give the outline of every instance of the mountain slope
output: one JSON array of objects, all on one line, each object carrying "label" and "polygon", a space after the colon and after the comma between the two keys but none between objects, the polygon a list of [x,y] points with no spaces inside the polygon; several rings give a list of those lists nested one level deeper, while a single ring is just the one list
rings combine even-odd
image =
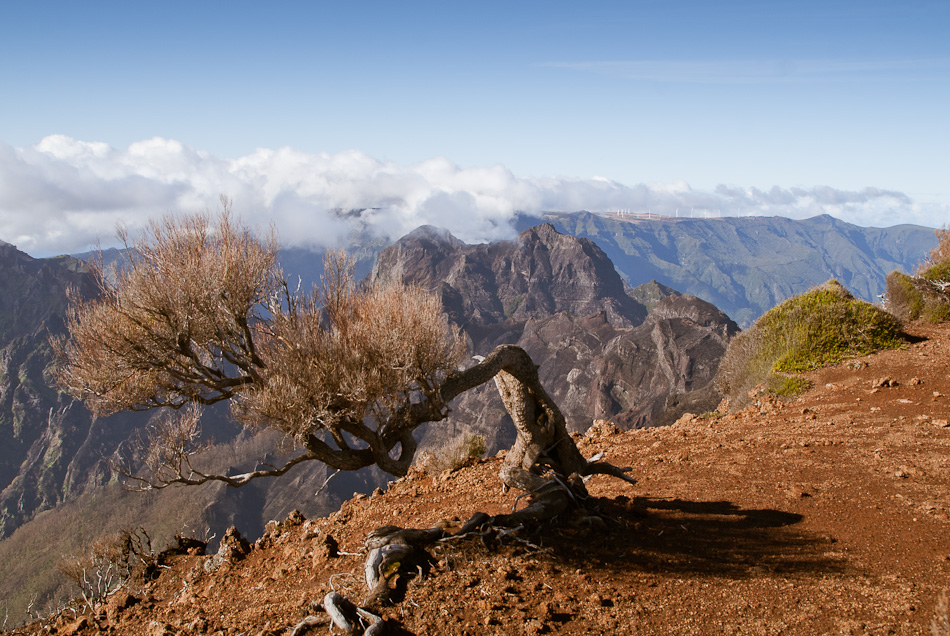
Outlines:
[{"label": "mountain slope", "polygon": [[[950,327],[912,326],[917,341],[903,350],[886,351],[808,374],[815,388],[790,404],[766,400],[741,411],[709,418],[684,417],[673,426],[620,432],[601,424],[577,440],[586,455],[604,450],[611,461],[631,465],[639,482],[635,487],[598,476],[587,485],[601,509],[601,520],[526,529],[501,541],[482,541],[478,536],[441,543],[428,563],[403,571],[401,601],[381,611],[389,627],[400,634],[781,634],[928,635],[935,616],[949,618],[937,599],[950,588],[950,403],[946,361],[950,353]],[[510,511],[518,493],[498,490],[498,457],[455,471],[432,476],[416,470],[384,491],[348,501],[337,514],[308,521],[292,514],[255,543],[246,558],[228,561],[216,572],[205,571],[208,555],[174,554],[157,580],[117,596],[96,617],[64,613],[51,621],[60,633],[79,635],[108,632],[139,636],[161,633],[216,633],[287,634],[305,615],[326,616],[318,604],[331,589],[359,600],[364,593],[362,547],[370,530],[389,523],[426,529],[445,519],[451,529],[477,509],[493,514]],[[339,554],[329,549],[327,535],[339,544]],[[38,633],[43,626],[36,623],[20,633]]]},{"label": "mountain slope", "polygon": [[4,243],[0,247],[0,393],[0,539],[36,510],[50,507],[61,501],[68,491],[82,489],[85,481],[101,479],[91,462],[87,446],[93,419],[81,408],[73,408],[73,400],[51,387],[50,369],[54,358],[48,342],[49,335],[63,332],[67,286],[90,291],[93,283],[78,261],[67,259],[34,259]]},{"label": "mountain slope", "polygon": [[[499,342],[521,342],[542,366],[541,375],[578,430],[588,428],[594,406],[599,417],[629,411],[627,426],[650,424],[665,408],[668,397],[709,383],[733,326],[715,309],[658,288],[650,292],[659,304],[652,321],[643,306],[626,293],[624,284],[605,255],[592,243],[561,235],[548,225],[525,232],[520,243],[468,246],[432,229],[421,229],[383,254],[375,274],[442,290],[448,309],[473,337],[474,351],[486,352]],[[55,556],[75,549],[95,531],[115,531],[128,523],[129,495],[106,487],[112,478],[106,461],[147,426],[151,413],[127,413],[95,419],[85,408],[52,388],[49,368],[54,363],[47,343],[48,334],[62,331],[66,284],[81,284],[92,294],[88,273],[72,272],[57,261],[32,259],[11,249],[10,255],[22,270],[0,268],[0,280],[17,281],[23,286],[6,297],[20,309],[17,325],[29,326],[24,336],[30,367],[11,354],[7,380],[0,388],[16,398],[8,405],[11,423],[4,440],[31,435],[19,448],[11,441],[2,498],[5,539],[2,552],[11,556],[39,551],[47,556],[23,572],[21,560],[14,558],[0,579],[0,602],[22,608],[35,591],[41,605],[56,596]],[[185,506],[175,488],[152,494],[140,517],[158,540],[176,532],[221,535],[227,525],[237,523],[252,537],[262,532],[265,521],[297,508],[309,515],[327,513],[353,492],[369,492],[389,478],[374,470],[340,475],[322,490],[329,473],[325,466],[314,463],[299,467],[279,480],[261,480],[238,490],[208,486],[191,490]],[[206,410],[202,430],[218,444],[202,461],[206,471],[228,472],[252,470],[258,462],[281,463],[272,457],[282,451],[274,438],[248,437],[228,421],[225,407]],[[496,448],[506,444],[513,429],[502,426],[506,417],[492,385],[458,402],[454,423],[429,427],[423,446],[436,450],[461,432],[484,432]],[[64,281],[47,288],[23,273],[32,270],[53,272]],[[48,536],[50,524],[77,528],[77,535]],[[50,307],[30,313],[22,310],[32,298],[41,298]],[[716,325],[703,324],[703,311]],[[113,251],[105,257],[118,260],[122,254]],[[0,332],[0,342],[16,334]],[[50,513],[31,522],[42,510]],[[301,267],[313,264],[298,258]]]},{"label": "mountain slope", "polygon": [[[523,231],[515,241],[468,246],[444,231],[421,227],[382,252],[370,281],[416,284],[440,294],[450,319],[467,333],[473,355],[487,355],[497,344],[512,343],[524,347],[539,366],[540,379],[564,413],[572,430],[586,430],[595,418],[613,418],[624,428],[655,425],[671,397],[705,387],[712,378],[729,339],[737,326],[714,307],[691,296],[667,295],[658,286],[649,290],[657,299],[652,314],[630,294],[606,255],[593,242],[560,233],[547,223]],[[483,386],[458,398],[447,429],[482,434],[495,449],[512,441],[512,429],[493,386]],[[430,437],[440,435],[444,427],[430,427]]]},{"label": "mountain slope", "polygon": [[[881,229],[858,227],[825,215],[799,221],[778,217],[755,217],[707,219],[666,218],[658,220],[612,218],[586,213],[550,213],[542,217],[562,232],[593,240],[608,255],[625,280],[633,287],[654,280],[712,303],[743,326],[748,326],[760,315],[782,301],[834,277],[859,298],[872,302],[885,290],[885,275],[896,269],[911,272],[937,242],[932,229],[907,225]],[[536,219],[526,217],[522,224],[537,223]]]},{"label": "mountain slope", "polygon": [[[374,489],[383,479],[376,473],[342,476],[320,493],[330,471],[317,463],[299,468],[280,481],[266,480],[237,490],[211,485],[187,490],[187,496],[175,488],[147,494],[121,492],[107,463],[120,447],[126,447],[147,425],[153,413],[121,413],[105,418],[94,417],[83,404],[58,391],[50,374],[55,361],[48,337],[63,333],[68,287],[92,294],[95,282],[81,262],[71,258],[34,259],[6,244],[0,244],[0,561],[0,606],[19,613],[34,598],[41,608],[62,591],[61,575],[55,570],[58,558],[101,534],[141,524],[147,526],[155,538],[164,541],[176,533],[220,535],[227,526],[237,523],[256,536],[267,521],[298,507],[314,515],[336,510],[343,496]],[[283,450],[275,436],[248,436],[229,420],[226,407],[207,410],[202,422],[203,433],[218,444],[203,460],[204,467],[220,471],[251,469],[262,459],[270,461]],[[50,527],[69,528],[70,532],[51,532]]]}]

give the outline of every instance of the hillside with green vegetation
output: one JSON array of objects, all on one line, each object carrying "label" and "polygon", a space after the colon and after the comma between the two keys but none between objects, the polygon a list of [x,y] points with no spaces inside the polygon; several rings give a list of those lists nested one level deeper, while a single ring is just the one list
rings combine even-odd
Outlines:
[{"label": "hillside with green vegetation", "polygon": [[863,356],[881,350],[902,347],[905,343],[901,323],[896,317],[871,304],[857,299],[836,280],[831,281],[780,304],[765,314],[749,329],[733,338],[718,371],[717,382],[722,393],[735,407],[748,400],[750,391],[759,384],[779,395],[797,394],[808,388],[807,382],[797,374],[838,363],[845,358]]}]

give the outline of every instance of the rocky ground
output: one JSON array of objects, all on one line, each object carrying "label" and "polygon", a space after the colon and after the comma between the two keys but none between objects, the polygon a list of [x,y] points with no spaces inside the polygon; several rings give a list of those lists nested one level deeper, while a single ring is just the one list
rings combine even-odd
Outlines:
[{"label": "rocky ground", "polygon": [[[398,601],[383,612],[392,634],[930,634],[940,596],[950,584],[950,327],[917,326],[910,331],[920,339],[903,350],[880,353],[812,373],[813,390],[787,404],[761,398],[755,406],[724,415],[685,417],[670,427],[621,433],[608,424],[595,425],[578,443],[587,456],[603,450],[612,463],[632,466],[637,486],[596,475],[589,484],[600,518],[558,520],[558,524],[497,540],[466,539],[441,543],[415,572],[400,575]],[[262,636],[288,634],[332,589],[358,600],[365,594],[361,548],[369,531],[384,524],[429,528],[442,520],[456,525],[476,511],[503,512],[518,504],[515,493],[501,493],[496,474],[501,462],[495,457],[454,472],[430,475],[418,470],[369,497],[356,497],[328,518],[306,520],[294,515],[278,523],[241,558],[226,559],[209,573],[209,556],[186,554],[171,557],[156,579],[115,595],[95,615],[65,613],[14,633]],[[327,633],[325,625],[309,633]]]}]

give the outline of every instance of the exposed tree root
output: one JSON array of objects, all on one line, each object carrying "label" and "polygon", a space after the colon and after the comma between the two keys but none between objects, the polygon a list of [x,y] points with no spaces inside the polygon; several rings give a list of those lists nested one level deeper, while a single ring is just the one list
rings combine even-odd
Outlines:
[{"label": "exposed tree root", "polygon": [[[471,376],[459,385],[476,384],[486,381],[482,374],[493,376],[506,408],[516,427],[517,439],[507,454],[499,475],[504,486],[525,491],[516,500],[510,513],[493,516],[478,511],[454,535],[448,535],[443,527],[424,529],[406,529],[392,525],[382,526],[369,533],[365,545],[368,554],[364,567],[367,595],[359,607],[336,592],[327,595],[323,603],[334,624],[348,634],[380,634],[386,624],[373,611],[393,602],[401,571],[421,570],[433,561],[428,549],[435,544],[477,537],[487,545],[489,538],[516,540],[533,549],[541,549],[516,535],[524,527],[536,527],[563,517],[568,511],[584,511],[590,499],[584,482],[593,474],[603,474],[636,483],[628,474],[630,468],[621,468],[602,461],[602,455],[586,460],[568,433],[564,416],[539,382],[536,367],[524,351],[516,347],[501,346],[469,372]],[[601,519],[588,511],[584,518],[591,526]],[[529,502],[522,508],[517,508],[525,497]]]},{"label": "exposed tree root", "polygon": [[[536,527],[553,521],[569,511],[585,511],[589,499],[581,478],[564,480],[556,476],[551,476],[539,486],[516,500],[511,513],[493,516],[477,511],[455,534],[448,534],[442,526],[426,529],[407,529],[392,525],[382,526],[369,533],[365,545],[368,554],[364,566],[367,594],[359,606],[337,592],[332,592],[325,597],[323,606],[329,617],[322,618],[309,617],[295,627],[289,636],[298,636],[311,627],[331,623],[347,634],[374,636],[384,633],[386,623],[378,615],[380,608],[399,601],[396,591],[400,588],[399,577],[415,570],[421,574],[434,559],[429,550],[434,546],[469,539],[479,539],[486,547],[495,542],[512,541],[532,550],[541,551],[541,547],[517,535],[527,527]],[[603,522],[599,517],[588,511],[585,520]],[[521,497],[531,498],[527,506],[517,510]]]}]

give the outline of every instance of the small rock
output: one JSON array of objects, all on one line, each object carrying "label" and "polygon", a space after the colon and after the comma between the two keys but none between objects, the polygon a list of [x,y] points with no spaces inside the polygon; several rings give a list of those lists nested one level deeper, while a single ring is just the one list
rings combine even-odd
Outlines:
[{"label": "small rock", "polygon": [[284,523],[287,527],[294,527],[302,525],[306,520],[306,518],[299,510],[295,509],[289,513]]},{"label": "small rock", "polygon": [[610,422],[602,419],[595,419],[586,433],[586,437],[603,437],[615,435],[621,433],[620,429]]},{"label": "small rock", "polygon": [[226,531],[222,539],[218,552],[205,562],[205,570],[210,573],[215,571],[220,568],[224,563],[233,564],[243,559],[246,555],[250,553],[250,545],[240,534],[234,526],[230,526]]},{"label": "small rock", "polygon": [[312,538],[314,543],[313,554],[314,561],[323,560],[330,558],[336,558],[339,554],[339,545],[335,538],[326,533],[318,531]]},{"label": "small rock", "polygon": [[173,633],[167,624],[157,621],[151,621],[148,625],[146,631],[147,636],[166,636]]},{"label": "small rock", "polygon": [[124,610],[139,602],[139,599],[125,590],[121,590],[110,598],[106,608],[106,614],[109,621],[113,623],[117,622],[118,615]]},{"label": "small rock", "polygon": [[62,633],[65,636],[73,636],[84,630],[89,624],[89,620],[87,616],[83,616],[66,627],[65,627]]},{"label": "small rock", "polygon": [[686,412],[675,421],[674,425],[687,424],[692,422],[697,419],[697,414]]}]

